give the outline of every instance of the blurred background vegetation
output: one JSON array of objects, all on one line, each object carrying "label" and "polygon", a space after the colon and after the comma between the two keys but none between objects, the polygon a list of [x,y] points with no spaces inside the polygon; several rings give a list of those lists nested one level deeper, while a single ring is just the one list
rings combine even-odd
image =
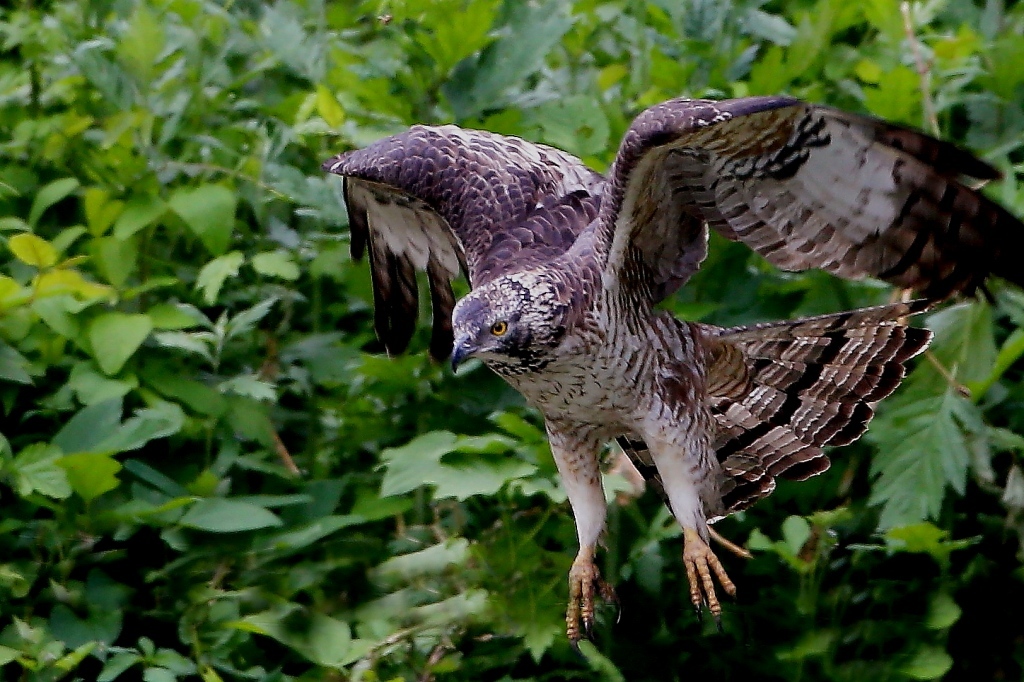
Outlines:
[{"label": "blurred background vegetation", "polygon": [[[688,606],[678,530],[653,494],[634,500],[620,475],[607,480],[612,506],[604,569],[622,599],[621,621],[605,610],[593,644],[574,654],[564,637],[565,576],[577,542],[537,415],[479,364],[458,376],[426,359],[424,335],[405,358],[386,359],[372,333],[370,281],[365,264],[351,264],[338,183],[318,171],[322,159],[420,122],[481,127],[562,147],[604,170],[630,120],[645,107],[678,95],[724,97],[783,92],[935,131],[976,151],[1009,175],[986,191],[1024,215],[1024,2],[928,0],[901,6],[892,0],[387,0],[326,2],[315,0],[19,0],[0,9],[0,677],[6,680],[761,680],[1021,679],[1024,669],[1022,538],[1024,531],[1024,375],[1024,294],[995,282],[990,299],[956,302],[923,320],[938,333],[934,353],[882,407],[866,439],[833,453],[832,470],[803,484],[783,483],[771,499],[717,527],[755,553],[753,560],[723,557],[740,590],[719,633]],[[716,240],[705,268],[669,305],[683,317],[727,324],[839,310],[889,300],[885,287],[775,271],[745,248]]]}]

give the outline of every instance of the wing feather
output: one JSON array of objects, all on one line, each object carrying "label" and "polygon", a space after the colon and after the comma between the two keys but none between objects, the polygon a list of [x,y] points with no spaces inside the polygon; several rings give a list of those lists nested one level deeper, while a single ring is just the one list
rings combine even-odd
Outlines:
[{"label": "wing feather", "polygon": [[[604,178],[586,167],[579,159],[555,149],[516,138],[449,126],[437,127],[416,126],[403,133],[377,142],[366,148],[337,156],[324,163],[324,171],[344,176],[344,196],[349,216],[352,257],[358,260],[369,249],[374,291],[375,329],[390,354],[400,353],[406,348],[414,330],[418,296],[415,271],[427,272],[434,318],[430,348],[435,359],[449,355],[451,347],[452,282],[462,271],[474,287],[502,274],[542,262],[566,251],[596,214]],[[559,220],[545,219],[560,211]]]},{"label": "wing feather", "polygon": [[598,228],[607,282],[649,292],[653,304],[686,282],[706,255],[707,225],[735,241],[742,241],[777,266],[790,270],[820,268],[851,280],[870,276],[920,291],[933,300],[976,287],[990,272],[1024,285],[1024,274],[1015,264],[1015,255],[1024,250],[1024,224],[968,184],[999,178],[999,171],[963,150],[910,129],[785,97],[755,97],[722,101],[676,99],[653,107],[638,116],[625,136],[609,176]]}]

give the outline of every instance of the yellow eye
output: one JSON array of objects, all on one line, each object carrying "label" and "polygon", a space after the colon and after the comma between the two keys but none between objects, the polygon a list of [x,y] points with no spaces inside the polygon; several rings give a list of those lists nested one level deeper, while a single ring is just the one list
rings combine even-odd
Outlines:
[{"label": "yellow eye", "polygon": [[501,336],[508,332],[508,323],[504,321],[499,321],[492,324],[490,329],[491,333],[496,336]]}]

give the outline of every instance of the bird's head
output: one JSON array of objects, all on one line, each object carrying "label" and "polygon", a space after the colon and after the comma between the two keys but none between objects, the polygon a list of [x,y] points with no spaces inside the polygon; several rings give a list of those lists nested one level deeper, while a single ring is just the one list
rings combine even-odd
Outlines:
[{"label": "bird's head", "polygon": [[474,290],[457,304],[453,312],[454,346],[452,356],[453,369],[469,357],[477,357],[499,372],[517,374],[543,369],[566,334],[570,302],[564,287],[539,273],[517,273],[498,278]]}]

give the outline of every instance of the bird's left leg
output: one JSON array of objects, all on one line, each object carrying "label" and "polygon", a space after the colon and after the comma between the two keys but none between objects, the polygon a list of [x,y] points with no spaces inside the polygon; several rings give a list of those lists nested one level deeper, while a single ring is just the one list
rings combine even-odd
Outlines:
[{"label": "bird's left leg", "polygon": [[690,599],[698,613],[705,605],[717,621],[723,611],[714,587],[716,580],[727,594],[735,597],[736,589],[721,563],[709,545],[710,529],[706,521],[706,506],[718,503],[717,462],[713,454],[700,439],[685,439],[680,443],[660,443],[651,437],[648,444],[669,500],[673,514],[682,527],[684,544],[682,556],[688,579]]},{"label": "bird's left leg", "polygon": [[605,526],[606,506],[599,465],[601,441],[585,427],[548,421],[547,427],[552,453],[574,514],[580,548],[569,571],[569,600],[566,615],[567,638],[575,645],[584,635],[589,636],[595,617],[595,596],[612,603],[617,601],[614,591],[602,577],[594,560],[598,542]]}]

